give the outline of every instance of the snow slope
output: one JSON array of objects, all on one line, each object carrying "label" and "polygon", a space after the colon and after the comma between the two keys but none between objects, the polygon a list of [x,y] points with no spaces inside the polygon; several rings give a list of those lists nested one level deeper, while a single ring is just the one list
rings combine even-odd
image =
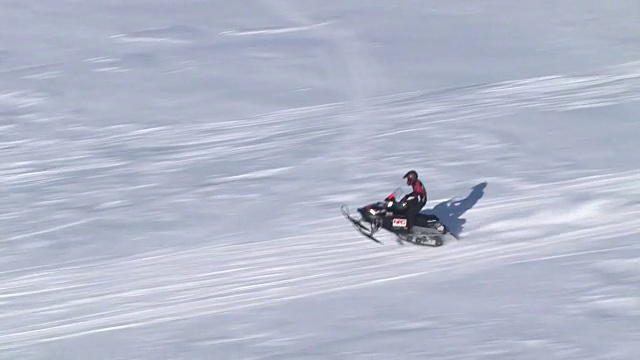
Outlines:
[{"label": "snow slope", "polygon": [[[0,359],[635,359],[640,349],[640,184],[640,7],[633,2],[611,1],[599,4],[570,0],[543,5],[535,1],[395,1],[339,2],[276,0],[248,2],[162,1],[26,2],[0,1],[0,215]],[[430,191],[425,212],[436,213],[460,238],[436,249],[397,245],[390,235],[381,246],[358,235],[338,213],[342,202],[353,207],[382,198],[401,183],[402,174],[416,168]]]}]

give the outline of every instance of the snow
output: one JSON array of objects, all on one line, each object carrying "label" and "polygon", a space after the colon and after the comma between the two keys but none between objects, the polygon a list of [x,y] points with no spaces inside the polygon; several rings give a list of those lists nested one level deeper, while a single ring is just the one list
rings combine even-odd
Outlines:
[{"label": "snow", "polygon": [[[535,1],[371,1],[267,0],[254,2],[67,0],[28,2],[6,0],[0,3],[0,150],[0,359],[635,359],[640,351],[640,135],[640,6],[627,0],[592,3],[570,0],[545,5]],[[436,213],[459,238],[436,249],[397,244],[389,234],[381,246],[357,234],[339,213],[341,203],[354,207],[381,199],[398,186],[408,169],[417,169],[430,194],[425,213]]]}]

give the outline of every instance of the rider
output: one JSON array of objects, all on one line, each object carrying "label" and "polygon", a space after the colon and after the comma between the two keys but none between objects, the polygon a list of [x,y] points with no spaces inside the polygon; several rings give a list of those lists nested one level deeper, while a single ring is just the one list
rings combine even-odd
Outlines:
[{"label": "rider", "polygon": [[425,205],[427,201],[427,194],[423,183],[418,178],[418,173],[414,170],[409,170],[403,177],[408,185],[412,187],[412,192],[406,195],[398,202],[393,205],[393,211],[403,213],[407,216],[407,223],[406,232],[410,231],[414,224],[416,218],[420,211]]},{"label": "rider", "polygon": [[427,193],[423,183],[418,178],[418,173],[414,170],[409,170],[403,177],[408,185],[412,187],[412,192],[404,196],[401,202],[404,203],[406,202],[407,230],[410,230],[414,224],[416,218],[420,211],[425,205],[427,201]]}]

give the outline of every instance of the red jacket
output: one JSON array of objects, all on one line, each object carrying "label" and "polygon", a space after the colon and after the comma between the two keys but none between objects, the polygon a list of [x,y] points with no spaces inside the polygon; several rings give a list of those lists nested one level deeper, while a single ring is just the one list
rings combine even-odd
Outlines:
[{"label": "red jacket", "polygon": [[417,198],[419,203],[426,203],[427,199],[427,193],[423,183],[419,180],[416,180],[412,185],[412,192],[406,196],[405,195],[405,199],[409,200],[412,196],[413,197]]}]

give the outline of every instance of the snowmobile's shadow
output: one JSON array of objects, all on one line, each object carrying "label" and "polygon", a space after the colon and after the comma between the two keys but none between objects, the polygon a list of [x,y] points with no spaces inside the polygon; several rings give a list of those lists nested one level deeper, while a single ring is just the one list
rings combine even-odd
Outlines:
[{"label": "snowmobile's shadow", "polygon": [[420,212],[423,214],[431,214],[436,215],[447,228],[450,233],[457,238],[463,230],[463,227],[467,220],[461,217],[464,213],[470,209],[483,197],[487,182],[483,182],[474,186],[470,194],[465,199],[459,200],[455,200],[455,198],[443,202],[437,205],[432,209],[426,209]]}]

